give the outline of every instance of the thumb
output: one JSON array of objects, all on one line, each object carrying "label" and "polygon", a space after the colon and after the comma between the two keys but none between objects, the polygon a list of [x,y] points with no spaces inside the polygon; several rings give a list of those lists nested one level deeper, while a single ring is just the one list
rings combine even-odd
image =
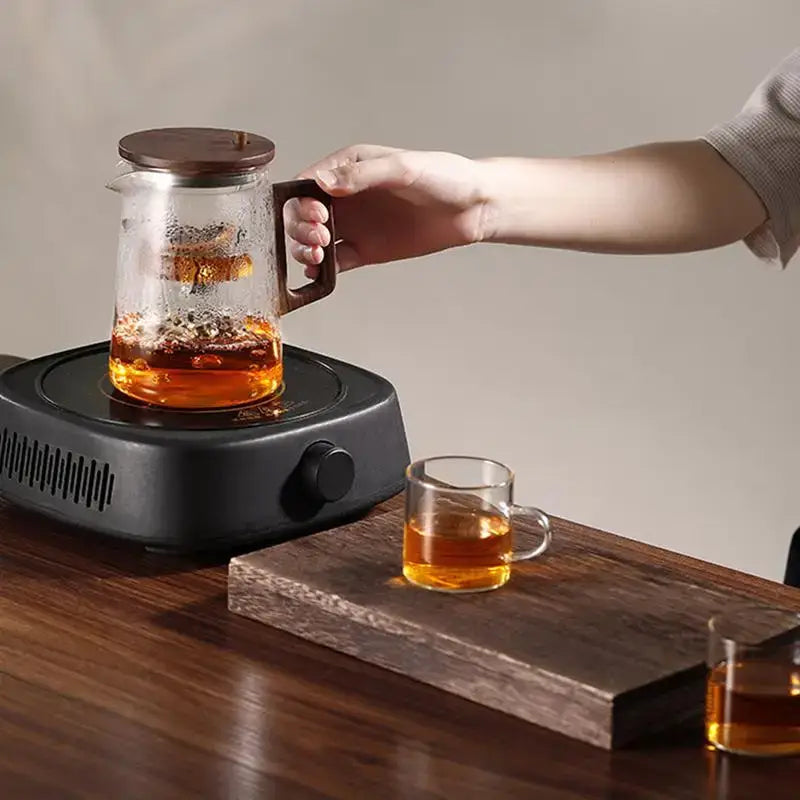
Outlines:
[{"label": "thumb", "polygon": [[348,164],[329,170],[321,170],[316,173],[315,178],[319,186],[329,194],[335,196],[349,196],[373,188],[395,189],[407,187],[415,180],[414,172],[396,154],[386,156]]}]

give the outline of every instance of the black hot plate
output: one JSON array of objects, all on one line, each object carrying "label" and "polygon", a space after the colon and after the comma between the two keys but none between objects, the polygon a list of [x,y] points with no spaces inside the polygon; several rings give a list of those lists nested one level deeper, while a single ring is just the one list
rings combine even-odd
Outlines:
[{"label": "black hot plate", "polygon": [[361,513],[401,490],[409,452],[396,392],[383,377],[343,362],[286,345],[284,349],[284,391],[270,401],[218,411],[175,411],[148,406],[115,392],[107,378],[108,343],[102,343],[16,364],[0,374],[0,493],[10,501],[99,532],[139,541],[149,546],[177,550],[232,549],[328,528]]}]

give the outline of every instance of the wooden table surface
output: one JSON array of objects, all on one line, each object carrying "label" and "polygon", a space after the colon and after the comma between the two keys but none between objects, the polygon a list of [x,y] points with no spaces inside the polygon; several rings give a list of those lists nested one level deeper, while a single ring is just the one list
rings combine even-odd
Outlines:
[{"label": "wooden table surface", "polygon": [[[150,553],[51,522],[0,502],[0,795],[4,800],[222,798],[426,800],[535,798],[539,800],[756,798],[768,785],[770,800],[800,797],[800,760],[763,761],[731,758],[707,751],[696,729],[609,754],[229,613],[226,606],[226,563],[202,563]],[[788,589],[742,577],[743,584],[759,583],[774,599],[800,596]]]}]

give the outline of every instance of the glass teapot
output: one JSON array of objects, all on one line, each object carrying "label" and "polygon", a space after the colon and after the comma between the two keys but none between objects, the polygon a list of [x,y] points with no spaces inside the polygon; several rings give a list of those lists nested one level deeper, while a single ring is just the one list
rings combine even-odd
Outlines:
[{"label": "glass teapot", "polygon": [[[311,180],[270,183],[267,169],[276,149],[270,140],[250,133],[210,128],[165,128],[131,133],[120,140],[121,171],[107,186],[123,196],[116,280],[116,303],[109,358],[109,377],[117,391],[153,405],[178,408],[219,408],[253,402],[276,394],[282,388],[283,370],[279,316],[328,295],[335,288],[334,237],[331,198]],[[314,196],[328,207],[331,238],[317,279],[295,290],[288,288],[283,207],[288,198]]]}]

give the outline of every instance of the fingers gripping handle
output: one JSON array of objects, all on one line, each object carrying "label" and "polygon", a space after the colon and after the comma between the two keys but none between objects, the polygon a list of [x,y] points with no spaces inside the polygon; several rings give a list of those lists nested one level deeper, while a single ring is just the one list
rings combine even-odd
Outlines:
[{"label": "fingers gripping handle", "polygon": [[[294,180],[273,184],[273,191],[275,226],[275,249],[277,264],[278,287],[280,298],[280,313],[284,314],[329,295],[335,289],[337,273],[335,258],[335,233],[333,213],[333,198],[325,192],[312,180]],[[327,227],[330,234],[330,244],[323,249],[324,255],[319,268],[319,274],[316,279],[296,289],[289,288],[283,209],[286,202],[291,198],[310,197],[318,200],[326,206],[328,213]]]}]

